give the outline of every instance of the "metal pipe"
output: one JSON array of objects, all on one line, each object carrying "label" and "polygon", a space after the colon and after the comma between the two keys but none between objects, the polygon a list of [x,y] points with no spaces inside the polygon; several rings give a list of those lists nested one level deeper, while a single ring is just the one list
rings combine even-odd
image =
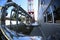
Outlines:
[{"label": "metal pipe", "polygon": [[16,11],[16,24],[18,28],[18,11]]},{"label": "metal pipe", "polygon": [[12,16],[12,12],[11,10],[10,19],[10,28],[12,24],[12,22],[11,24]]}]

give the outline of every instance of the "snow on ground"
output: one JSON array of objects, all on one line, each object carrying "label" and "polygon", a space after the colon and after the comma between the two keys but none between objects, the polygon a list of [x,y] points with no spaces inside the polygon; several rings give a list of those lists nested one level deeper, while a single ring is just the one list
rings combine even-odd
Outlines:
[{"label": "snow on ground", "polygon": [[38,23],[36,22],[34,23],[31,24],[33,25],[38,25]]},{"label": "snow on ground", "polygon": [[[31,39],[38,40],[42,40],[42,37],[40,36],[28,36],[20,37],[22,36],[18,37],[17,38],[16,33],[6,28],[12,35],[16,35],[14,36],[13,36],[12,40],[33,40]],[[8,36],[10,37],[10,34],[6,31],[5,31]]]},{"label": "snow on ground", "polygon": [[[12,35],[15,35],[12,39],[15,40],[33,40],[31,39],[37,40],[41,40],[42,39],[41,35],[40,37],[36,36],[31,36],[33,37],[29,36],[20,37],[16,37],[16,34],[14,31],[7,29]],[[5,21],[6,25],[10,25],[10,20],[7,20]],[[16,24],[16,21],[11,21],[13,25]],[[6,34],[10,37],[10,35],[6,30]],[[32,25],[39,25],[37,23],[33,23]],[[18,20],[18,25],[20,23]]]},{"label": "snow on ground", "polygon": [[[6,25],[10,25],[10,20],[7,20],[5,21]],[[11,21],[11,22],[13,25],[16,24],[16,21]],[[20,23],[18,20],[18,25]]]},{"label": "snow on ground", "polygon": [[[19,38],[16,38],[14,37],[14,40],[31,40],[34,39],[34,40],[41,40],[41,37],[39,37],[38,36],[36,37],[34,36],[34,37],[19,37]],[[34,37],[35,37],[35,38]]]}]

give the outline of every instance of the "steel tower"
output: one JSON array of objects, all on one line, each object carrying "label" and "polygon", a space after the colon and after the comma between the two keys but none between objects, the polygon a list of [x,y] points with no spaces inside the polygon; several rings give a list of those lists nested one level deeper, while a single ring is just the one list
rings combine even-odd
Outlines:
[{"label": "steel tower", "polygon": [[34,14],[33,4],[33,0],[28,0],[28,15],[29,13],[32,17],[32,20],[28,19],[31,21],[29,22],[35,22],[34,19],[35,21]]}]

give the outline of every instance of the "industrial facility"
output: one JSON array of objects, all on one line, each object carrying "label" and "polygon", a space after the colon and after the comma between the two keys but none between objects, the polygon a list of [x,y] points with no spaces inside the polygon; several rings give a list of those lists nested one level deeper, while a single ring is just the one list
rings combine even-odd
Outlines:
[{"label": "industrial facility", "polygon": [[[24,3],[22,0],[18,1],[20,0],[1,0],[0,3],[0,39],[3,40],[60,40],[60,0],[25,0]],[[33,6],[36,5],[37,5],[37,7]],[[33,2],[35,1],[35,3]],[[24,8],[25,6],[25,10]],[[25,3],[27,4],[24,4]]]}]

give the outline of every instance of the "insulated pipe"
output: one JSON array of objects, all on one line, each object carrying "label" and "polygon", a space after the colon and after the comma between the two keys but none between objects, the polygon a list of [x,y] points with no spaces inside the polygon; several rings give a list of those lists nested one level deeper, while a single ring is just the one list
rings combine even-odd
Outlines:
[{"label": "insulated pipe", "polygon": [[[3,7],[2,8],[1,13],[2,11],[1,22],[1,30],[4,36],[9,40],[8,37],[9,39],[9,37],[4,30],[5,30],[9,31],[6,29],[5,23],[6,17],[5,19],[6,15],[7,12],[6,12],[8,8],[12,6],[16,8],[17,12],[17,15],[19,10],[23,13],[27,15],[28,17],[33,18],[28,14],[27,13],[27,12],[20,7],[15,3],[11,2],[9,2]],[[11,11],[11,13],[12,13],[12,12]]]},{"label": "insulated pipe", "polygon": [[[6,26],[5,26],[5,20],[7,19],[5,18],[6,17],[6,10],[11,6],[14,6],[15,8],[17,8],[18,11],[18,5],[16,3],[10,2],[8,3],[4,7],[3,6],[1,12],[2,12],[2,16],[1,16],[1,30],[3,34],[8,40],[13,40],[5,33],[6,30],[9,31],[6,29]],[[5,29],[6,29],[6,30]]]},{"label": "insulated pipe", "polygon": [[5,23],[6,11],[8,8],[8,7],[13,6],[16,8],[17,8],[18,11],[18,5],[16,3],[10,2],[8,3],[3,7],[2,8],[2,12],[1,10],[2,14],[1,19],[1,24],[5,25],[3,24],[5,24],[4,21]]},{"label": "insulated pipe", "polygon": [[24,10],[23,9],[23,8],[19,6],[19,10],[23,13],[25,13],[28,17],[33,18]]}]

